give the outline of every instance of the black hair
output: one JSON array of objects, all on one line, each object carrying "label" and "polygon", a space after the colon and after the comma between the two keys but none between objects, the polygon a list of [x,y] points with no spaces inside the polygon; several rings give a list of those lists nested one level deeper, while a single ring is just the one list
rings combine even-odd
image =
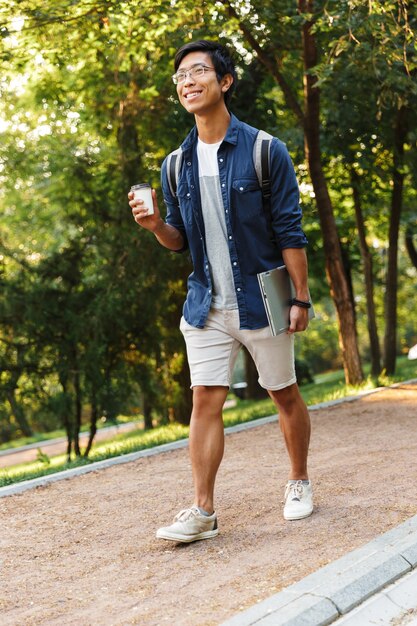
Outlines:
[{"label": "black hair", "polygon": [[175,55],[174,64],[175,73],[183,59],[190,53],[200,51],[207,53],[210,57],[214,67],[219,82],[226,74],[230,74],[233,78],[233,82],[224,96],[226,106],[228,106],[233,93],[236,87],[237,81],[237,76],[234,62],[227,48],[219,43],[214,41],[204,40],[197,41],[188,43],[179,48]]}]

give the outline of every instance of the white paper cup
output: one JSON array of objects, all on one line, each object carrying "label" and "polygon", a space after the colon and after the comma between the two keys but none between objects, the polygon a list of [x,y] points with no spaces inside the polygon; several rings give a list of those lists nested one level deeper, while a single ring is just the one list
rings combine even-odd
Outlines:
[{"label": "white paper cup", "polygon": [[151,194],[152,188],[148,183],[137,184],[132,186],[130,191],[134,193],[134,199],[141,199],[144,203],[144,207],[148,209],[148,215],[154,214],[152,192]]}]

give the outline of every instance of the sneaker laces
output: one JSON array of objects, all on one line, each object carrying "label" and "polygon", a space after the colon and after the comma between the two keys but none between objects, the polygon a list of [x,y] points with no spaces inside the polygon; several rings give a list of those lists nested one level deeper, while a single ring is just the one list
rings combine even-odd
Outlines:
[{"label": "sneaker laces", "polygon": [[178,521],[183,522],[184,522],[193,517],[197,517],[199,513],[198,509],[195,507],[191,507],[193,508],[184,509],[179,512],[174,518],[174,522]]},{"label": "sneaker laces", "polygon": [[291,501],[300,501],[303,495],[304,491],[304,486],[301,480],[294,483],[288,483],[285,498],[287,501],[288,497]]}]

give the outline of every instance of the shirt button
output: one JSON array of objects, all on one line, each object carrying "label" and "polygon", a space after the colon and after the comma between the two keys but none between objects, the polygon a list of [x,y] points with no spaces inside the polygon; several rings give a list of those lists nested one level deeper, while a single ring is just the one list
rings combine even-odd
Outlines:
[{"label": "shirt button", "polygon": [[222,163],[223,162],[223,158],[221,158],[218,160]]},{"label": "shirt button", "polygon": [[209,266],[207,263],[205,267],[207,270],[209,267]]},{"label": "shirt button", "polygon": [[232,263],[234,264],[232,265],[237,266],[237,262],[236,261]]},{"label": "shirt button", "polygon": [[237,290],[239,293],[241,290],[241,288],[238,287]]},{"label": "shirt button", "polygon": [[225,183],[222,183],[222,187],[224,188],[225,187]]},{"label": "shirt button", "polygon": [[191,189],[194,189],[194,185],[191,185]]},{"label": "shirt button", "polygon": [[229,236],[229,240],[232,240],[232,236],[230,234]]},{"label": "shirt button", "polygon": [[226,215],[228,213],[228,209],[226,209],[225,211]]},{"label": "shirt button", "polygon": [[190,197],[190,193],[187,193],[187,197]]},{"label": "shirt button", "polygon": [[239,190],[242,191],[245,189],[243,187],[239,187]]},{"label": "shirt button", "polygon": [[187,162],[187,166],[191,166],[191,162],[189,162],[191,161]]},{"label": "shirt button", "polygon": [[210,290],[209,288],[208,293],[211,294],[211,289]]}]

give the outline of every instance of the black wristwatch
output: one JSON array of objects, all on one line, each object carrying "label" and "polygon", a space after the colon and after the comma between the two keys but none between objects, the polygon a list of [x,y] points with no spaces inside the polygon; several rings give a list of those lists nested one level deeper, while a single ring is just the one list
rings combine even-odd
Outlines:
[{"label": "black wristwatch", "polygon": [[310,301],[303,301],[296,298],[294,298],[290,300],[291,307],[292,306],[298,306],[298,307],[307,309],[311,308],[312,305]]}]

